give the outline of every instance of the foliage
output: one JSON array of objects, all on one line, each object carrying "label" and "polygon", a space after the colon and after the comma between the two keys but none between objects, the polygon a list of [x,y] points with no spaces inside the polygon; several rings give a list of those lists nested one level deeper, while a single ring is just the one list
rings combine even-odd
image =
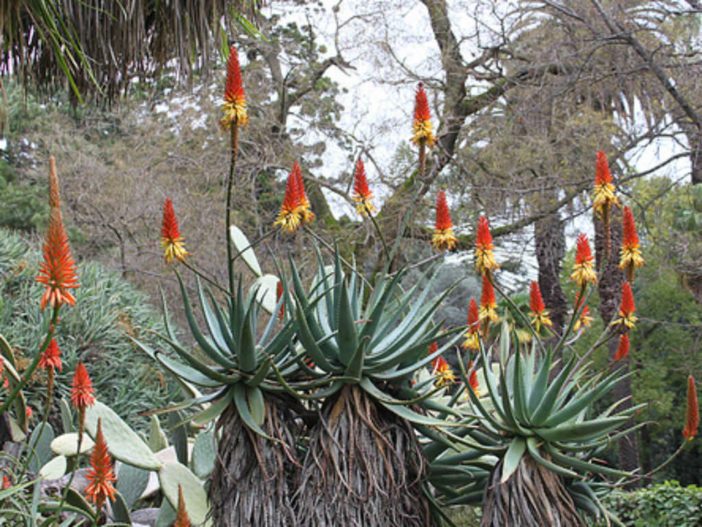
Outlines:
[{"label": "foliage", "polygon": [[[127,335],[138,336],[148,342],[155,343],[155,337],[148,331],[164,329],[160,315],[150,306],[147,297],[113,272],[96,263],[89,262],[79,265],[79,279],[82,287],[77,291],[77,305],[63,316],[56,335],[65,365],[63,372],[56,372],[58,394],[67,395],[74,366],[80,360],[85,361],[96,388],[121,416],[137,427],[136,415],[146,409],[164,406],[176,396],[176,385],[171,380],[167,381],[149,359],[141,354],[127,339]],[[2,333],[12,345],[22,364],[31,358],[42,335],[43,317],[39,314],[37,299],[41,297],[42,285],[35,282],[39,257],[37,251],[17,235],[0,229],[0,326]],[[36,375],[26,391],[30,406],[36,409],[42,406],[43,378]]]},{"label": "foliage", "polygon": [[[604,505],[626,525],[630,525],[634,527],[693,527],[702,524],[702,488],[694,485],[683,487],[676,481],[666,481],[666,482],[630,492],[615,490],[602,499]],[[590,525],[605,526],[604,521]]]}]

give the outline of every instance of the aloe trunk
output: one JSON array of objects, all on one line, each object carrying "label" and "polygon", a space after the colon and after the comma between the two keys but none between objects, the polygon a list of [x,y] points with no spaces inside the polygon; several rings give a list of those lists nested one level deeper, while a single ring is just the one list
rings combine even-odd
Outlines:
[{"label": "aloe trunk", "polygon": [[522,457],[516,470],[505,483],[501,483],[502,460],[495,466],[486,487],[483,502],[483,516],[480,527],[503,527],[509,525],[524,527],[579,527],[585,525],[577,510],[574,502],[566,488],[562,477],[539,464],[527,454]]},{"label": "aloe trunk", "polygon": [[296,497],[298,526],[307,527],[356,526],[388,526],[395,525],[423,527],[431,524],[428,503],[422,488],[425,470],[424,458],[410,423],[379,406],[356,385],[347,385],[323,407],[319,423],[311,430],[309,447],[303,465],[303,473]]},{"label": "aloe trunk", "polygon": [[295,420],[286,414],[285,402],[273,401],[267,395],[265,405],[266,418],[262,428],[270,436],[280,441],[271,441],[251,431],[244,423],[233,405],[222,414],[217,425],[221,434],[218,444],[218,453],[209,490],[213,525],[220,527],[248,526],[273,527],[296,524],[291,498],[295,467],[300,464],[295,459],[295,435],[289,427]]}]

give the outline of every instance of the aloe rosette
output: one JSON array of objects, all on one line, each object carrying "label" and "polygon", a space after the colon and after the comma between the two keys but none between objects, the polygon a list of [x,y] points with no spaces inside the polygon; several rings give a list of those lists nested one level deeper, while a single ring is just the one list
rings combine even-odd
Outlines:
[{"label": "aloe rosette", "polygon": [[427,355],[426,351],[431,343],[448,334],[432,318],[448,291],[432,299],[428,298],[431,278],[423,289],[419,283],[405,291],[401,286],[402,272],[389,276],[380,274],[372,288],[352,268],[350,274],[344,273],[341,257],[336,253],[332,266],[326,267],[318,256],[318,272],[309,290],[305,290],[296,267],[292,263],[292,283],[295,296],[297,332],[303,348],[304,362],[315,364],[309,373],[327,381],[326,385],[312,392],[311,396],[321,401],[319,420],[311,429],[297,497],[298,525],[428,525],[428,501],[420,482],[425,470],[425,461],[413,425],[428,427],[445,423],[426,415],[423,405],[431,391],[423,395],[412,389],[410,382],[414,372],[427,365],[460,338],[460,333],[434,353]]},{"label": "aloe rosette", "polygon": [[[480,357],[487,394],[481,398],[469,390],[474,418],[465,434],[470,440],[455,451],[448,447],[434,446],[437,453],[432,460],[430,479],[446,504],[483,503],[484,518],[492,519],[486,525],[517,521],[521,514],[562,525],[584,525],[580,511],[595,515],[608,514],[600,504],[596,492],[608,478],[617,479],[631,477],[631,473],[615,469],[596,460],[599,455],[621,436],[630,433],[632,429],[620,430],[642,405],[619,412],[620,400],[598,413],[593,405],[612,392],[614,385],[623,379],[620,371],[593,372],[574,355],[562,362],[554,359],[562,343],[551,349],[542,349],[543,343],[534,337],[530,347],[522,345],[504,322],[494,362],[490,360],[490,353],[481,346]],[[524,487],[536,489],[528,500]]]},{"label": "aloe rosette", "polygon": [[[291,413],[297,402],[276,378],[294,378],[299,368],[293,340],[295,326],[291,316],[277,316],[287,296],[283,295],[269,312],[263,309],[267,295],[276,295],[275,289],[255,285],[246,293],[240,278],[233,296],[227,298],[226,307],[219,306],[213,293],[197,280],[197,296],[205,326],[201,328],[195,318],[190,296],[182,279],[178,276],[186,318],[192,336],[197,346],[197,354],[188,350],[177,338],[171,326],[166,323],[166,334],[161,335],[180,360],[159,350],[153,350],[140,343],[140,347],[176,376],[194,395],[190,400],[170,408],[177,411],[197,404],[204,407],[190,419],[193,424],[203,426],[216,419],[219,432],[218,453],[210,489],[221,489],[210,494],[212,517],[216,524],[237,525],[280,525],[292,522],[292,510],[288,483],[290,467],[295,458],[295,420]],[[265,320],[264,328],[259,327],[259,320]]]}]

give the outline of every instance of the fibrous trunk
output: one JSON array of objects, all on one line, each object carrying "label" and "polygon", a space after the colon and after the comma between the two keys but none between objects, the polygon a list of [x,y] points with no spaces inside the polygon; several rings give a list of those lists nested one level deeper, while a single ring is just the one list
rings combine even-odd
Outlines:
[{"label": "fibrous trunk", "polygon": [[292,484],[294,479],[295,467],[300,465],[295,458],[295,437],[289,426],[294,420],[284,414],[284,406],[268,399],[265,403],[266,417],[262,427],[267,434],[281,442],[268,440],[253,432],[245,426],[234,406],[230,406],[221,416],[217,425],[221,433],[218,445],[218,453],[209,490],[212,523],[219,527],[249,526],[272,527],[296,524],[292,504]]},{"label": "fibrous trunk", "polygon": [[425,469],[423,456],[410,423],[379,406],[356,386],[346,386],[322,410],[319,423],[311,430],[309,447],[303,463],[303,471],[296,497],[297,525],[306,527],[357,526],[431,526],[427,499],[422,488]]},{"label": "fibrous trunk", "polygon": [[502,527],[507,526],[534,527],[579,527],[585,525],[577,511],[573,500],[565,487],[562,477],[538,464],[528,454],[521,459],[517,469],[506,482],[500,483],[502,471],[502,460],[497,464],[490,477],[483,501],[483,516],[480,527]]}]

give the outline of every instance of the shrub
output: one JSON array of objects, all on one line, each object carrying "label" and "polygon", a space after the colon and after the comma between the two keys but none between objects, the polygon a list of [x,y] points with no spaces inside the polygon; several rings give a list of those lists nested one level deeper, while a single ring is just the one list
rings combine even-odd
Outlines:
[{"label": "shrub", "polygon": [[[702,488],[694,485],[683,487],[676,481],[667,481],[663,483],[641,489],[634,492],[625,492],[616,490],[603,499],[603,504],[621,520],[625,525],[639,527],[649,526],[662,527],[692,527],[702,525]],[[592,524],[605,526],[604,522]]]}]

